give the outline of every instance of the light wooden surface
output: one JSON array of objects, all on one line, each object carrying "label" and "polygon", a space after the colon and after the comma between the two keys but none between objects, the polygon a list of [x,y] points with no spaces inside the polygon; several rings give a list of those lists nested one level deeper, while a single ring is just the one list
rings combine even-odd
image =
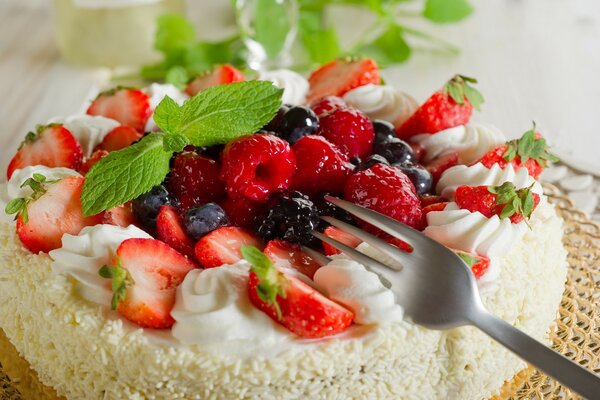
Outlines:
[{"label": "light wooden surface", "polygon": [[[483,111],[475,117],[495,124],[511,137],[519,136],[535,120],[543,133],[549,137],[560,155],[588,165],[590,169],[600,173],[600,77],[600,2],[593,0],[473,0],[477,12],[468,20],[457,25],[435,27],[427,26],[428,31],[460,46],[462,51],[459,56],[451,57],[419,52],[410,62],[385,72],[390,83],[411,93],[422,100],[456,71],[477,77],[487,100]],[[68,65],[61,61],[53,40],[52,2],[48,0],[1,0],[0,5],[0,108],[0,170],[4,169],[14,150],[27,130],[51,117],[79,112],[94,86],[104,84],[110,75],[105,69],[90,70]],[[214,20],[221,25],[230,21],[223,14],[223,0],[193,1],[192,16],[199,26],[202,35],[215,35]],[[344,35],[355,34],[354,24],[346,24]],[[341,14],[341,21],[351,19]]]}]

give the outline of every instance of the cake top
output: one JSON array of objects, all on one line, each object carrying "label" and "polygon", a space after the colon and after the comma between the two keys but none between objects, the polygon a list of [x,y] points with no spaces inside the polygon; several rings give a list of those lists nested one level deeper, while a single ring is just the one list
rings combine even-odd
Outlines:
[{"label": "cake top", "polygon": [[[456,75],[420,105],[409,95],[382,83],[377,65],[371,59],[343,59],[321,66],[307,78],[288,70],[263,72],[257,80],[247,81],[241,72],[226,64],[192,80],[182,91],[171,85],[153,84],[144,89],[117,87],[99,94],[90,104],[87,114],[55,119],[28,134],[7,169],[7,183],[0,194],[7,214],[16,216],[16,230],[23,245],[33,253],[49,253],[55,273],[73,277],[80,297],[114,310],[129,321],[147,329],[170,329],[175,339],[184,344],[207,344],[214,340],[260,340],[284,341],[321,338],[343,333],[354,325],[375,325],[402,321],[402,310],[395,302],[393,292],[373,273],[313,238],[314,229],[356,248],[361,241],[327,224],[319,217],[329,215],[363,227],[409,253],[412,245],[387,236],[373,227],[357,221],[325,200],[325,193],[338,196],[380,212],[425,233],[456,251],[483,285],[498,276],[498,260],[523,235],[538,204],[545,201],[537,177],[549,162],[557,161],[534,126],[518,140],[508,141],[496,127],[470,122],[472,114],[484,102],[473,78]],[[302,246],[311,247],[333,257],[333,262],[323,266],[303,251]]]}]

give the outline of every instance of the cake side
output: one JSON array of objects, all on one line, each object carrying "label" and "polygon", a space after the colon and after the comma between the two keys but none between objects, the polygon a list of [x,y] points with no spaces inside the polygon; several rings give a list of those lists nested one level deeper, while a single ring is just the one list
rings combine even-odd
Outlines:
[{"label": "cake side", "polygon": [[[113,398],[151,399],[172,398],[269,398],[278,399],[306,397],[333,398],[445,398],[476,399],[489,396],[523,367],[524,363],[477,330],[467,327],[442,332],[426,330],[406,322],[380,326],[358,338],[334,338],[271,358],[259,357],[247,360],[216,356],[197,346],[175,346],[150,339],[142,330],[126,324],[113,314],[78,297],[68,277],[52,275],[49,256],[29,254],[19,243],[12,226],[3,223],[0,232],[0,256],[3,264],[0,295],[0,324],[13,344],[38,373],[42,381],[70,399]],[[500,275],[497,281],[482,290],[483,302],[491,311],[539,340],[544,340],[556,313],[563,289],[566,272],[566,253],[562,245],[562,223],[550,205],[543,204],[537,208],[531,221],[532,227],[501,261]]]}]

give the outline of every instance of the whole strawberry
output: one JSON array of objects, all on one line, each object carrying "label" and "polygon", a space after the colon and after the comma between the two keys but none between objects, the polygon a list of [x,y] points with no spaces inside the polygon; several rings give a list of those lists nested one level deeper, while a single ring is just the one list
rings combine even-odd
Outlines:
[{"label": "whole strawberry", "polygon": [[365,158],[372,154],[375,135],[373,125],[367,115],[358,110],[348,107],[339,107],[331,110],[330,112],[322,113],[320,117],[320,128],[317,134],[322,136],[335,145],[350,158],[354,157]]},{"label": "whole strawberry", "polygon": [[539,195],[531,191],[533,185],[527,188],[517,189],[512,182],[506,182],[499,186],[461,186],[456,189],[455,196],[455,201],[460,208],[468,210],[472,212],[479,212],[488,218],[492,218],[495,214],[501,218],[509,218],[511,222],[516,224],[530,217],[540,200]]},{"label": "whole strawberry", "polygon": [[483,96],[470,83],[478,83],[475,79],[460,75],[456,75],[449,81],[444,86],[441,90],[437,91],[422,104],[409,119],[400,126],[396,131],[399,138],[406,139],[418,134],[432,134],[453,127],[466,124],[469,120],[471,116],[473,108],[478,110],[483,101]]},{"label": "whole strawberry", "polygon": [[354,314],[340,305],[330,300],[314,289],[303,282],[278,270],[267,256],[257,249],[250,246],[244,246],[241,251],[245,259],[252,265],[248,283],[248,294],[252,304],[292,332],[303,338],[319,338],[333,335],[343,332],[352,324]]},{"label": "whole strawberry", "polygon": [[350,164],[347,157],[331,143],[321,136],[313,135],[301,138],[292,148],[297,160],[297,168],[293,178],[292,189],[297,190],[310,196],[320,193],[328,192],[333,193],[340,193],[343,191],[346,181],[351,174],[354,166]]},{"label": "whole strawberry", "polygon": [[307,98],[307,102],[312,102],[326,96],[342,96],[347,92],[357,87],[371,83],[376,84],[380,84],[381,80],[378,67],[375,61],[369,58],[355,59],[351,58],[334,60],[320,67],[311,74],[309,78],[310,88]]},{"label": "whole strawberry", "polygon": [[511,163],[517,169],[524,167],[528,169],[530,175],[536,179],[547,166],[549,162],[557,162],[559,158],[548,152],[549,147],[546,141],[540,134],[536,133],[535,122],[533,128],[524,133],[520,139],[513,140],[488,152],[479,160],[474,163],[481,163],[490,169],[496,163],[502,168]]},{"label": "whole strawberry", "polygon": [[[346,184],[344,192],[345,199],[384,214],[414,228],[420,228],[422,221],[422,213],[420,201],[413,185],[409,178],[398,169],[384,164],[377,164],[350,177]],[[372,227],[365,226],[364,227],[373,231]]]},{"label": "whole strawberry", "polygon": [[286,141],[271,134],[255,134],[241,137],[227,144],[222,154],[221,180],[225,181],[227,193],[232,197],[244,197],[250,200],[264,202],[275,192],[282,191],[289,188],[296,168],[296,161],[295,156]]}]

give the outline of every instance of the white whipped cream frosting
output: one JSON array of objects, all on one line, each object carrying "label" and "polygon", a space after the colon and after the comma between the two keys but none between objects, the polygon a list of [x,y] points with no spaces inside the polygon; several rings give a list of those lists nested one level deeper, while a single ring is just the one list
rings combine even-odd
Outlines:
[{"label": "white whipped cream frosting", "polygon": [[450,202],[443,211],[434,211],[427,214],[428,227],[422,232],[429,237],[451,248],[485,256],[490,258],[490,266],[485,274],[480,279],[481,283],[490,282],[496,279],[500,273],[500,267],[498,262],[512,247],[518,241],[522,239],[528,228],[524,221],[514,225],[509,218],[500,218],[496,215],[488,218],[479,212],[472,212],[468,210],[460,209],[456,203]]},{"label": "white whipped cream frosting", "polygon": [[276,86],[284,90],[282,101],[284,104],[301,105],[306,103],[306,96],[309,90],[309,83],[307,79],[301,75],[293,71],[286,69],[278,69],[280,70],[265,71],[261,72],[258,79],[265,81],[271,81]]},{"label": "white whipped cream frosting", "polygon": [[0,221],[7,222],[12,222],[15,217],[6,214],[4,210],[7,204],[14,199],[19,198],[26,198],[32,194],[32,189],[29,187],[21,187],[24,182],[35,174],[40,174],[45,176],[48,181],[55,180],[59,180],[71,176],[81,176],[78,172],[67,168],[52,168],[40,165],[28,166],[22,169],[15,170],[11,176],[10,180],[6,183],[0,184]]},{"label": "white whipped cream frosting", "polygon": [[106,135],[115,128],[121,125],[118,121],[101,116],[81,115],[74,115],[66,117],[58,117],[50,119],[50,123],[62,123],[64,127],[72,133],[75,138],[80,144],[85,157],[89,157],[93,152],[95,146],[102,142]]},{"label": "white whipped cream frosting", "polygon": [[249,264],[243,260],[234,264],[202,270],[198,269],[190,271],[186,276],[182,284],[178,287],[176,301],[171,314],[176,322],[172,329],[173,337],[186,345],[202,345],[210,349],[219,344],[243,341],[262,347],[285,341],[290,341],[293,335],[280,325],[275,322],[251,303],[247,292],[248,288]]},{"label": "white whipped cream frosting", "polygon": [[145,130],[149,132],[152,131],[158,131],[159,129],[154,121],[153,116],[154,111],[163,99],[168,96],[181,106],[185,101],[189,99],[189,96],[180,90],[175,86],[171,84],[163,84],[153,83],[144,90],[149,96],[149,103],[152,110],[152,114],[149,118],[146,124]]},{"label": "white whipped cream frosting", "polygon": [[450,168],[443,173],[436,187],[436,191],[442,196],[453,201],[455,190],[460,186],[496,186],[501,185],[506,182],[512,182],[517,189],[524,188],[534,184],[532,191],[538,194],[542,194],[543,190],[540,184],[529,174],[525,166],[516,170],[511,163],[502,168],[496,163],[490,169],[479,163],[470,166],[464,165],[458,165]]},{"label": "white whipped cream frosting", "polygon": [[117,249],[123,241],[132,238],[152,238],[149,234],[133,225],[126,228],[104,224],[84,227],[78,235],[64,234],[62,238],[62,247],[49,252],[49,256],[53,259],[52,268],[54,274],[67,275],[76,281],[76,289],[83,298],[89,301],[106,306],[110,305],[112,294],[109,280],[100,277],[98,270],[104,265],[112,263]]},{"label": "white whipped cream frosting", "polygon": [[342,97],[345,102],[367,114],[372,119],[380,119],[385,120],[393,124],[397,127],[406,121],[415,111],[419,106],[417,102],[413,97],[390,86],[384,85],[367,84],[351,90]]},{"label": "white whipped cream frosting", "polygon": [[478,160],[488,151],[505,143],[507,139],[502,132],[494,126],[487,124],[474,124],[462,125],[444,130],[433,134],[422,134],[412,137],[410,141],[420,144],[426,149],[425,162],[429,162],[436,158],[452,152],[458,152],[460,164],[470,164]]},{"label": "white whipped cream frosting", "polygon": [[317,270],[314,277],[314,282],[319,291],[331,299],[341,304],[355,313],[354,322],[361,325],[376,324],[381,324],[402,321],[403,315],[403,310],[395,301],[394,293],[384,286],[376,274],[366,269],[363,265],[351,260],[343,258],[337,258]]}]

